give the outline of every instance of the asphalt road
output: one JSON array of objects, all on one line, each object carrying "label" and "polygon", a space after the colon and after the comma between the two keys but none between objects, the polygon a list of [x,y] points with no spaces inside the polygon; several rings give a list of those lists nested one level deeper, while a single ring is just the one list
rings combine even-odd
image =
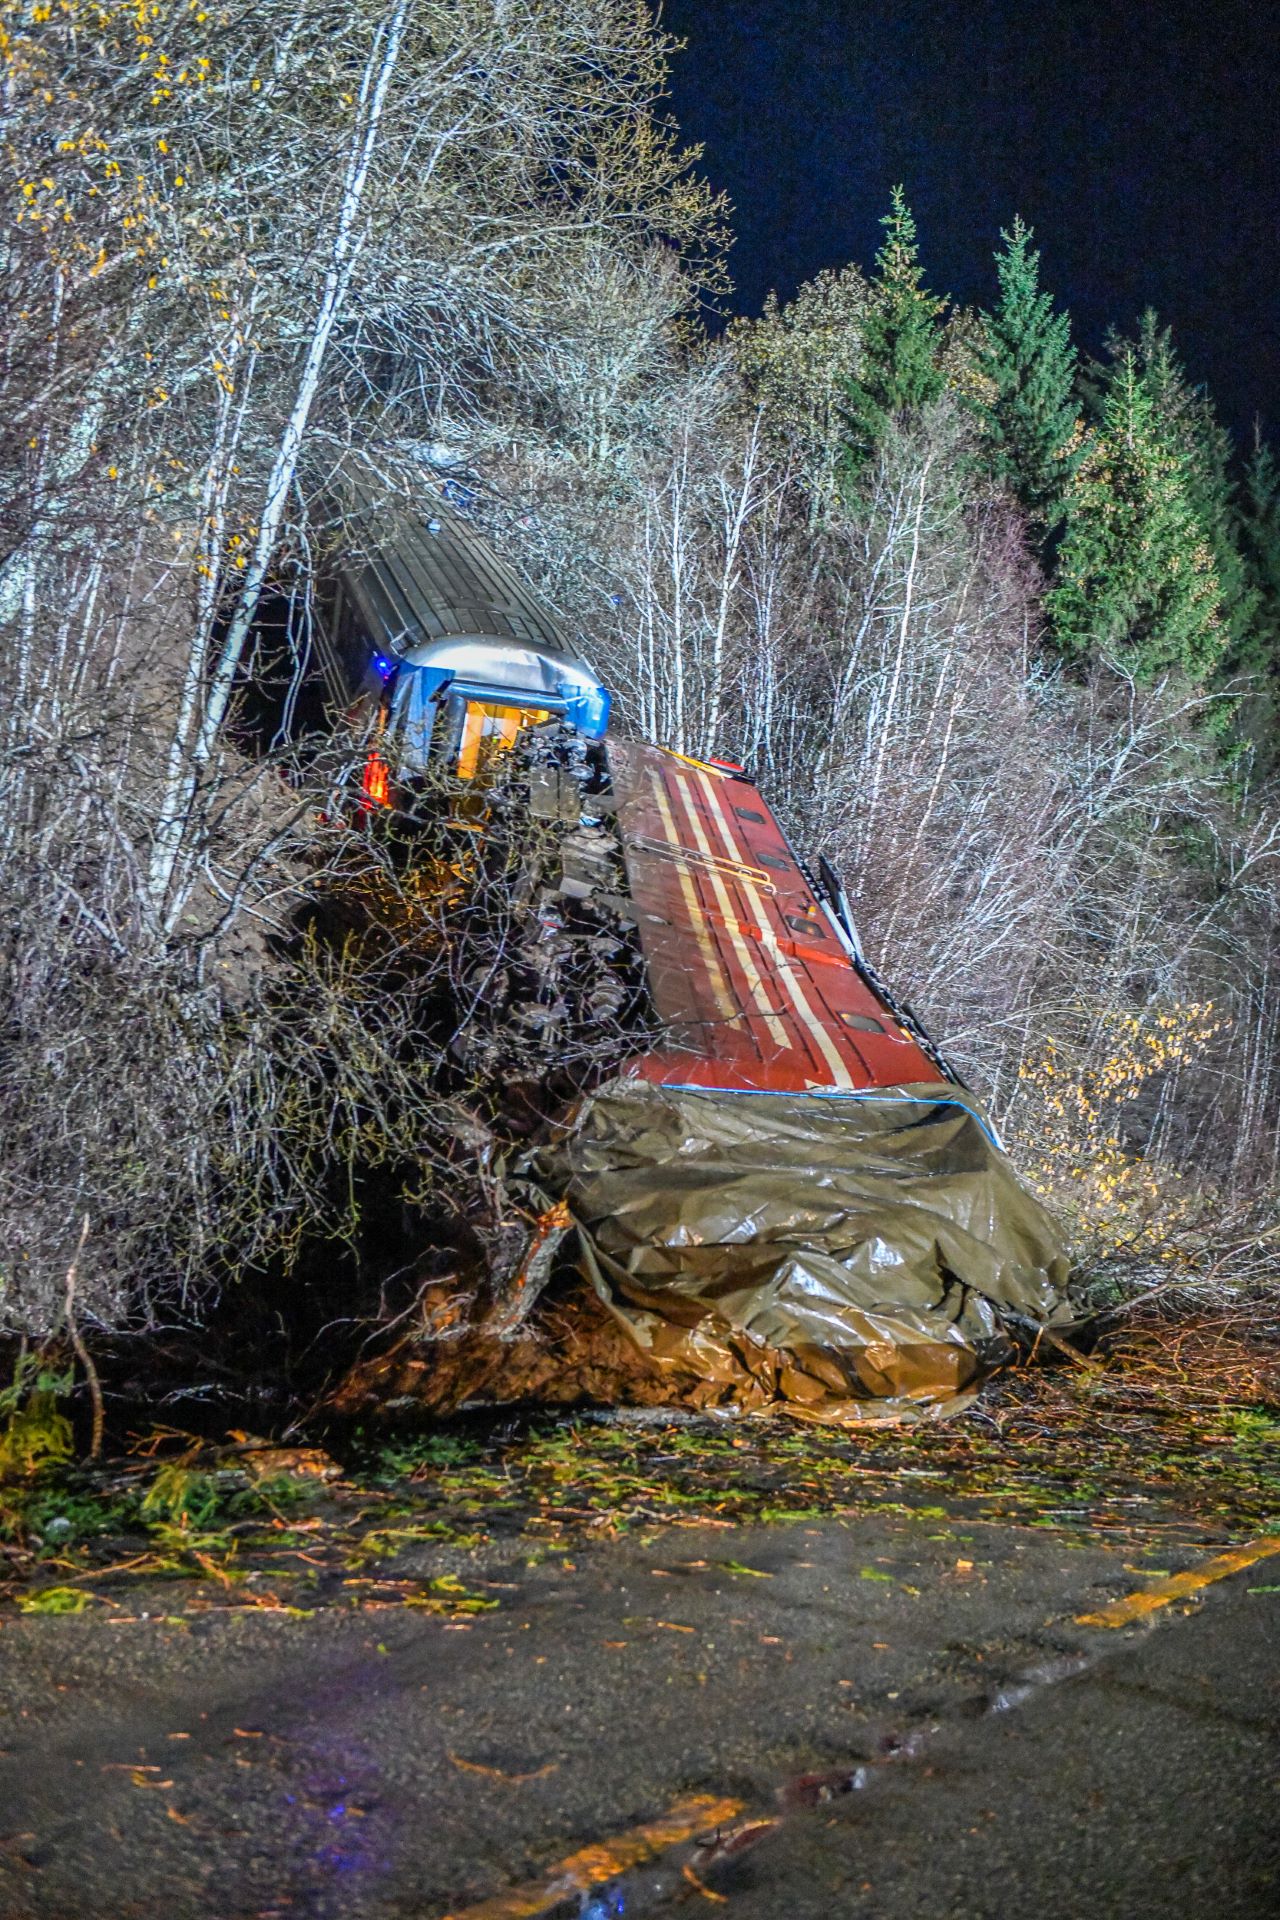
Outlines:
[{"label": "asphalt road", "polygon": [[1213,1555],[1210,1547],[1163,1545],[1145,1559],[1032,1528],[947,1524],[924,1514],[755,1528],[668,1530],[646,1545],[621,1541],[536,1567],[491,1551],[465,1583],[495,1608],[458,1621],[399,1607],[324,1610],[309,1618],[253,1610],[177,1615],[175,1588],[152,1587],[122,1615],[6,1619],[0,1634],[0,1913],[7,1920],[165,1916],[165,1920],[383,1920],[699,1914],[716,1905],[745,1920],[847,1916],[1250,1916],[1280,1914],[1279,1721],[1280,1555],[1120,1627],[1082,1626],[1076,1617]]}]

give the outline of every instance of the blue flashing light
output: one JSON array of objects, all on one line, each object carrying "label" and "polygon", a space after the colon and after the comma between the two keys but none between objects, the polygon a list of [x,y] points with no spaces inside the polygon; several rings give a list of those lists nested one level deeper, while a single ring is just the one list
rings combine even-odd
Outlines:
[{"label": "blue flashing light", "polygon": [[375,670],[383,681],[388,680],[394,672],[396,663],[380,652],[375,651],[372,657],[372,664]]}]

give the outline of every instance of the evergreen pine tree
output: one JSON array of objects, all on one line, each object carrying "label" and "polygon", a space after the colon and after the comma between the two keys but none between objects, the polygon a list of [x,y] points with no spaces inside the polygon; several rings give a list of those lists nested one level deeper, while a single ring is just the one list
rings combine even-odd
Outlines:
[{"label": "evergreen pine tree", "polygon": [[916,412],[940,394],[945,380],[939,362],[939,320],[947,303],[925,289],[918,254],[916,228],[901,186],[894,187],[890,213],[881,221],[887,236],[878,254],[863,326],[858,370],[848,383],[848,401],[845,411],[845,462],[847,475],[853,476],[864,466],[893,420]]},{"label": "evergreen pine tree", "polygon": [[1144,679],[1174,668],[1203,683],[1219,662],[1225,643],[1213,555],[1192,499],[1186,461],[1169,441],[1133,348],[1122,347],[1107,377],[1101,422],[1088,439],[1072,486],[1057,579],[1045,601],[1057,643],[1070,657],[1109,656]]},{"label": "evergreen pine tree", "polygon": [[1251,750],[1256,769],[1273,772],[1280,752],[1276,727],[1277,711],[1280,707],[1280,466],[1269,446],[1258,437],[1245,471],[1238,509],[1237,528],[1241,557],[1253,613],[1248,626],[1223,661],[1224,679],[1246,678],[1237,718],[1238,731]]},{"label": "evergreen pine tree", "polygon": [[1000,299],[993,313],[983,314],[984,334],[975,354],[980,381],[971,403],[980,421],[985,454],[990,470],[1018,499],[1040,534],[1051,537],[1065,517],[1067,496],[1082,450],[1075,388],[1077,361],[1068,313],[1054,313],[1052,297],[1039,286],[1039,253],[1031,248],[1032,232],[1018,217],[1011,232],[1002,232],[1003,250],[995,256]]},{"label": "evergreen pine tree", "polygon": [[1269,446],[1256,437],[1236,506],[1236,535],[1249,617],[1222,657],[1221,678],[1235,697],[1224,715],[1224,728],[1234,735],[1234,756],[1246,756],[1255,776],[1274,776],[1280,752],[1280,733],[1276,732],[1276,715],[1280,710],[1280,468]]},{"label": "evergreen pine tree", "polygon": [[1258,437],[1245,472],[1237,523],[1245,575],[1254,599],[1254,614],[1242,661],[1245,670],[1262,671],[1280,678],[1280,465],[1270,447]]},{"label": "evergreen pine tree", "polygon": [[1143,313],[1134,352],[1141,379],[1151,399],[1155,421],[1182,465],[1189,506],[1199,523],[1212,556],[1218,584],[1224,660],[1234,662],[1250,641],[1258,598],[1248,578],[1241,551],[1237,490],[1231,473],[1235,451],[1231,438],[1219,420],[1206,388],[1192,386],[1173,344],[1171,329],[1161,326],[1153,309]]}]

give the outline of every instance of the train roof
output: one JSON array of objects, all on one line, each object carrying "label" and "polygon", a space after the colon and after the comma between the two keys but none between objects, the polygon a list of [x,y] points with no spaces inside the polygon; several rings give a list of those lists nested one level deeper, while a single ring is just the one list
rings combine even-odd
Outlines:
[{"label": "train roof", "polygon": [[551,609],[490,546],[475,525],[438,493],[413,508],[374,509],[358,505],[343,517],[355,535],[339,568],[340,589],[375,645],[393,659],[406,659],[418,650],[448,640],[492,641],[576,660],[576,653]]}]

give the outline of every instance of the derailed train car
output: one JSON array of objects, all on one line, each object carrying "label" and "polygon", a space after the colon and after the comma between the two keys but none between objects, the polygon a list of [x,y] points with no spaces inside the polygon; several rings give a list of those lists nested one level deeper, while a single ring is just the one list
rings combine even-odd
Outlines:
[{"label": "derailed train car", "polygon": [[567,894],[592,887],[592,843],[626,875],[617,905],[632,927],[661,1041],[636,1053],[613,1080],[589,1094],[528,1158],[526,1174],[572,1223],[593,1292],[663,1395],[686,1405],[770,1409],[847,1422],[952,1408],[1020,1333],[1070,1321],[1067,1260],[1053,1222],[1019,1182],[984,1113],[916,1019],[866,962],[836,876],[810,877],[762,795],[742,769],[608,734],[609,696],[545,607],[444,500],[386,537],[341,577],[333,649],[352,681],[378,687],[382,720],[372,782],[380,802],[432,763],[474,783],[494,756],[556,718],[569,740],[592,743],[589,775],[582,754],[564,758],[555,808],[578,844],[561,881]]},{"label": "derailed train car", "polygon": [[324,626],[324,654],[338,697],[374,697],[381,711],[379,758],[402,777],[433,765],[452,768],[462,779],[474,779],[487,755],[512,747],[523,728],[557,717],[582,740],[602,740],[609,722],[610,695],[587,663],[569,648],[553,616],[511,568],[501,561],[452,501],[442,496],[421,516],[402,516],[389,538],[385,527],[347,507],[349,557],[339,573]]}]

